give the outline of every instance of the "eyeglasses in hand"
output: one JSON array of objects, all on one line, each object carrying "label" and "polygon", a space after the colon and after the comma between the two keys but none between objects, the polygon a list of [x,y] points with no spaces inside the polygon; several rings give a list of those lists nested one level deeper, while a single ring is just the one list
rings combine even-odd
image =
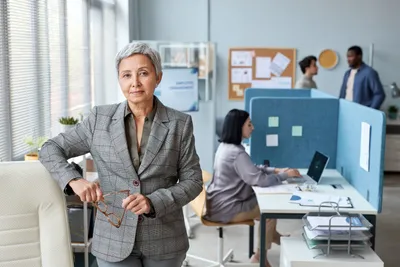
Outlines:
[{"label": "eyeglasses in hand", "polygon": [[106,216],[110,224],[117,228],[121,226],[125,213],[126,209],[123,209],[123,211],[122,216],[118,216],[113,212],[109,212],[108,209],[109,206],[105,203],[104,199],[108,197],[116,197],[119,195],[117,194],[122,194],[121,200],[129,196],[130,190],[122,190],[120,191],[112,192],[104,195],[102,200],[94,202],[93,203],[94,206],[102,213]]}]

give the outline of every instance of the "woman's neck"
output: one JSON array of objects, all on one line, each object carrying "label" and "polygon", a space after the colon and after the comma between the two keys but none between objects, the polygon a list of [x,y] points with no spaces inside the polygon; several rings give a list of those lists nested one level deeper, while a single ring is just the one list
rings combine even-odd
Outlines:
[{"label": "woman's neck", "polygon": [[153,109],[153,99],[149,100],[151,101],[147,101],[143,103],[140,103],[136,104],[128,102],[129,106],[129,107],[135,118],[143,118],[147,116]]}]

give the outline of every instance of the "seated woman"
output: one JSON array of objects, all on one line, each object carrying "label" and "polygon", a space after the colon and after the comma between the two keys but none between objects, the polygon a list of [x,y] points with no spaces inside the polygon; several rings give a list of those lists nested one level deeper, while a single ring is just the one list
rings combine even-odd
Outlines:
[{"label": "seated woman", "polygon": [[[209,220],[222,223],[237,222],[253,219],[259,220],[260,216],[260,212],[254,191],[251,186],[257,186],[266,187],[280,184],[289,177],[301,177],[297,169],[286,169],[270,168],[263,166],[255,166],[252,162],[241,143],[244,138],[249,138],[254,128],[247,112],[242,110],[233,109],[227,115],[224,120],[220,143],[215,158],[213,177],[210,184],[207,189],[207,207],[206,218]],[[271,219],[266,221],[266,250],[270,249],[272,241],[279,245],[281,236],[276,230],[277,219]],[[252,257],[250,262],[254,263],[259,262],[260,250],[260,242],[258,242],[258,249]],[[270,266],[267,259],[265,265]]]}]

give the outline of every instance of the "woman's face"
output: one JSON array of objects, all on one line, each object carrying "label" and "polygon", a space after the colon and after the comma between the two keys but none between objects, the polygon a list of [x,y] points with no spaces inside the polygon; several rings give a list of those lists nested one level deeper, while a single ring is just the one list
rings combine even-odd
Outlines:
[{"label": "woman's face", "polygon": [[242,128],[242,137],[246,139],[250,138],[251,134],[254,129],[254,127],[250,119],[250,116],[245,122]]},{"label": "woman's face", "polygon": [[147,56],[140,54],[136,54],[132,56],[124,59],[120,62],[118,78],[121,89],[124,95],[129,102],[135,104],[152,101],[154,92],[156,87],[160,83],[162,75],[161,74],[157,77],[154,66],[151,61]]}]

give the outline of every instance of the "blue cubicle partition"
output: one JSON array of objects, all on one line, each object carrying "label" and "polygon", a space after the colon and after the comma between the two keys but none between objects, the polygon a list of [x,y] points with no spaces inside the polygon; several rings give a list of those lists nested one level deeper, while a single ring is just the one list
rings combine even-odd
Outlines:
[{"label": "blue cubicle partition", "polygon": [[[328,164],[328,168],[335,168],[336,160],[336,147],[339,103],[337,99],[325,98],[314,99],[310,98],[293,98],[285,97],[281,98],[269,97],[253,97],[250,102],[250,113],[255,129],[250,140],[251,157],[254,163],[259,164],[263,164],[264,160],[269,160],[271,166],[282,167],[308,168],[315,151],[319,151],[329,156],[331,159]],[[278,135],[278,146],[267,146],[266,141],[268,135]],[[279,117],[279,127],[269,127],[269,117]],[[302,131],[301,136],[292,136],[292,126],[302,126]]]},{"label": "blue cubicle partition", "polygon": [[313,89],[273,89],[251,88],[247,88],[245,91],[245,110],[249,112],[250,110],[250,100],[254,97],[284,97],[317,98],[337,98],[337,97],[332,96],[319,90]]},{"label": "blue cubicle partition", "polygon": [[[309,98],[336,98],[319,90],[313,89],[273,89],[251,88],[247,88],[245,91],[245,110],[250,113],[250,100],[255,97],[288,97]],[[249,140],[244,140],[244,143],[249,143]]]},{"label": "blue cubicle partition", "polygon": [[245,110],[250,113],[250,100],[254,97],[299,97],[310,98],[311,96],[311,90],[303,89],[295,89],[297,90],[289,89],[271,89],[251,88],[247,88],[245,91],[245,98],[244,96],[245,104]]},{"label": "blue cubicle partition", "polygon": [[323,92],[320,90],[312,89],[310,93],[311,98],[332,98],[337,99],[338,97],[333,96]]},{"label": "blue cubicle partition", "polygon": [[[307,168],[315,151],[320,151],[330,157],[328,168],[335,168],[381,213],[382,207],[384,160],[385,148],[386,118],[383,112],[337,98],[312,90],[309,97],[270,97],[252,97],[249,102],[249,112],[255,128],[250,141],[251,159],[257,164],[261,164],[266,160],[270,161],[271,166],[282,167],[288,167]],[[369,170],[365,171],[360,165],[361,122],[367,122],[371,127],[369,158]],[[266,146],[266,135],[278,134],[278,146]],[[279,117],[279,127],[269,127],[269,117]],[[302,136],[292,136],[292,126],[302,126]]]},{"label": "blue cubicle partition", "polygon": [[[339,103],[338,137],[337,146],[337,153],[336,168],[380,213],[382,206],[383,184],[385,144],[386,126],[386,117],[383,112],[341,99]],[[369,172],[360,167],[361,126],[361,122],[366,122],[371,126],[369,160]]]}]

